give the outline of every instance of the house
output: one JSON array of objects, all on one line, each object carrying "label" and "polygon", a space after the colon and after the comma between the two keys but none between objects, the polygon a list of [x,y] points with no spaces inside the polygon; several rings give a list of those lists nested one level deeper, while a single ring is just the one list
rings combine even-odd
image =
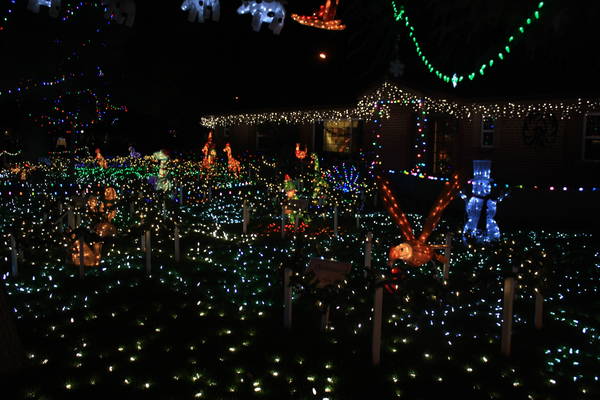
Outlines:
[{"label": "house", "polygon": [[433,96],[389,83],[384,84],[364,94],[354,105],[317,110],[271,111],[211,116],[202,117],[201,123],[238,149],[291,152],[296,142],[307,145],[309,151],[353,158],[360,151],[375,151],[385,170],[418,172],[425,175],[445,176],[454,170],[470,170],[473,159],[492,159],[493,176],[499,181],[515,184],[556,186],[562,188],[567,182],[571,185],[599,185],[600,167],[600,100],[580,99],[549,99],[504,101],[455,99]]}]

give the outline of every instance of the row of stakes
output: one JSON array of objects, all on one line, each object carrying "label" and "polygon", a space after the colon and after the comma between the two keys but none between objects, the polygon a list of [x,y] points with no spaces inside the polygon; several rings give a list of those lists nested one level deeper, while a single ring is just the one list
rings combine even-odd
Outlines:
[{"label": "row of stakes", "polygon": [[[503,291],[504,295],[503,310],[503,317],[501,329],[501,353],[506,356],[511,356],[513,309],[516,287],[516,281],[514,277],[507,277],[504,282]],[[376,366],[380,364],[381,358],[382,317],[383,299],[383,287],[379,286],[375,289],[374,298],[372,336],[372,364]],[[292,318],[292,289],[289,282],[293,271],[287,267],[284,271],[284,327],[291,330]],[[141,248],[145,252],[146,270],[147,274],[151,276],[152,264],[151,231],[146,230],[141,238]],[[536,329],[543,329],[543,303],[544,299],[541,293],[536,290],[535,295],[535,303],[534,324]],[[372,251],[373,235],[370,231],[366,237],[364,255],[365,277],[372,266]],[[67,212],[61,215],[57,221],[60,231],[63,232],[63,220],[66,215],[68,219],[68,225],[72,228],[79,225],[82,217],[78,214],[74,214],[70,207]],[[10,237],[11,255],[11,271],[13,278],[18,276],[18,252],[15,238],[11,233]],[[449,278],[449,272],[452,236],[449,232],[446,236],[445,250],[446,262],[443,267],[443,277],[446,282]],[[174,226],[174,251],[175,261],[179,262],[181,258],[180,247],[180,227]],[[250,216],[250,210],[246,199],[242,206],[243,222],[243,234],[247,233]],[[79,274],[83,279],[84,273],[84,257],[83,238],[80,237],[80,259]],[[322,329],[326,328],[329,318],[329,306],[322,317]],[[337,237],[337,205],[334,210],[334,233]],[[282,213],[282,238],[285,233],[285,213]],[[62,213],[62,204],[59,204],[59,209]],[[357,226],[360,221],[357,216]]]}]

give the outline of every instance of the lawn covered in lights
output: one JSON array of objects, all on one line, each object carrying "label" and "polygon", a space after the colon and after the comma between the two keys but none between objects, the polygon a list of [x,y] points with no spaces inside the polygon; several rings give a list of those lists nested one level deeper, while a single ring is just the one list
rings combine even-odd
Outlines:
[{"label": "lawn covered in lights", "polygon": [[[399,292],[384,294],[382,363],[371,368],[371,321],[374,289],[380,276],[388,274],[387,253],[399,240],[399,230],[383,210],[373,205],[374,185],[360,167],[333,163],[318,176],[310,165],[284,169],[294,177],[299,196],[312,199],[307,215],[297,235],[289,223],[286,238],[281,237],[281,205],[285,197],[281,163],[254,157],[242,160],[243,172],[236,179],[223,166],[208,174],[193,159],[172,164],[173,193],[155,192],[148,181],[159,168],[148,159],[111,159],[109,169],[96,168],[90,159],[71,164],[59,157],[48,165],[33,165],[25,182],[10,174],[0,183],[3,279],[27,356],[28,367],[2,384],[11,390],[10,398],[78,399],[107,395],[159,398],[241,399],[246,398],[335,399],[368,398],[432,398],[442,391],[466,398],[529,398],[533,399],[598,398],[600,385],[599,322],[600,248],[591,232],[504,231],[500,244],[468,247],[455,238],[449,280],[444,283],[439,263],[407,270]],[[81,209],[80,233],[89,236],[94,219],[78,195],[99,195],[107,185],[117,189],[116,236],[105,239],[100,267],[86,267],[84,280],[70,260],[71,235],[53,223],[60,219],[59,203]],[[352,263],[347,281],[331,289],[316,289],[302,274],[312,256]],[[503,279],[512,275],[518,277],[511,358],[500,355]],[[283,267],[296,270],[292,330],[283,329]],[[465,220],[448,216],[432,235],[431,243],[442,243],[448,230],[458,237]],[[17,237],[22,251],[17,279],[10,276],[9,232]],[[542,291],[545,298],[544,329],[533,328],[534,289]],[[145,230],[152,230],[152,274],[148,277],[140,238]],[[364,243],[367,232],[374,234],[372,271],[364,271]],[[242,233],[242,201],[250,202],[251,216],[248,235]],[[182,259],[176,263],[173,251],[173,229],[180,226]],[[320,320],[325,304],[331,304],[331,323],[325,332],[320,331]],[[333,207],[338,204],[340,236],[333,235]],[[423,216],[409,214],[414,230],[419,231]],[[313,197],[313,183],[319,181],[319,200]]]}]

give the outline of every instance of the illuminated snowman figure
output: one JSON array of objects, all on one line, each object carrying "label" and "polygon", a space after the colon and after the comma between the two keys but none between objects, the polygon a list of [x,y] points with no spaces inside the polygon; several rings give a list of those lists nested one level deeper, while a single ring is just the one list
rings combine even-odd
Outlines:
[{"label": "illuminated snowman figure", "polygon": [[180,8],[184,11],[189,11],[188,16],[188,22],[195,22],[196,20],[200,23],[204,23],[206,19],[212,18],[213,21],[218,21],[220,17],[220,5],[219,0],[184,0]]},{"label": "illuminated snowman figure", "polygon": [[[466,242],[470,237],[479,243],[485,243],[499,240],[500,236],[500,231],[495,218],[497,203],[504,199],[508,193],[501,194],[496,200],[490,197],[492,189],[492,179],[490,178],[491,164],[491,160],[474,160],[473,163],[474,176],[472,180],[472,195],[466,205],[467,221],[463,230],[463,240]],[[480,220],[485,217],[485,226],[480,229]],[[468,196],[465,193],[460,196],[466,201]]]},{"label": "illuminated snowman figure", "polygon": [[279,1],[271,0],[256,0],[248,1],[244,0],[239,8],[238,7],[237,13],[241,15],[248,14],[252,15],[252,21],[251,25],[254,31],[259,32],[263,23],[268,23],[270,28],[276,36],[282,31],[286,14],[284,6]]}]

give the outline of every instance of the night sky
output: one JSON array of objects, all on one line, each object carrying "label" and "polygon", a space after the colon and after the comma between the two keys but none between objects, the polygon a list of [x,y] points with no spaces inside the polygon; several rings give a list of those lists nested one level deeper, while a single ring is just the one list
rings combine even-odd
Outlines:
[{"label": "night sky", "polygon": [[[168,126],[195,122],[203,115],[216,112],[342,105],[352,103],[366,90],[389,78],[389,62],[396,57],[406,66],[399,84],[434,94],[472,98],[527,98],[589,96],[598,92],[600,86],[594,76],[599,66],[598,35],[589,35],[600,6],[554,1],[546,1],[541,20],[532,26],[525,37],[515,43],[512,55],[483,78],[454,90],[427,72],[416,55],[405,29],[393,20],[391,2],[387,0],[347,0],[341,2],[338,14],[349,27],[343,32],[329,32],[302,26],[289,17],[290,13],[311,14],[323,0],[289,0],[287,7],[287,19],[281,35],[276,37],[265,27],[258,33],[251,31],[249,15],[237,15],[238,1],[222,1],[221,22],[189,23],[179,1],[157,2],[138,2],[134,28],[106,23],[99,9],[87,9],[66,23],[49,18],[44,8],[39,15],[26,11],[26,1],[19,1],[6,29],[0,36],[3,53],[0,77],[0,88],[13,87],[25,79],[40,80],[65,72],[85,72],[89,76],[77,83],[81,87],[97,83],[93,72],[99,65],[105,75],[103,84],[118,102],[127,105],[132,112],[158,118]],[[406,9],[417,30],[417,35],[430,60],[446,73],[471,71],[494,54],[506,37],[533,8],[537,2],[509,1],[455,1],[427,0],[406,2]],[[318,59],[319,51],[326,51],[329,57],[325,62]],[[5,107],[12,108],[11,99],[0,99]],[[52,94],[38,91],[31,94],[36,98]]]}]

